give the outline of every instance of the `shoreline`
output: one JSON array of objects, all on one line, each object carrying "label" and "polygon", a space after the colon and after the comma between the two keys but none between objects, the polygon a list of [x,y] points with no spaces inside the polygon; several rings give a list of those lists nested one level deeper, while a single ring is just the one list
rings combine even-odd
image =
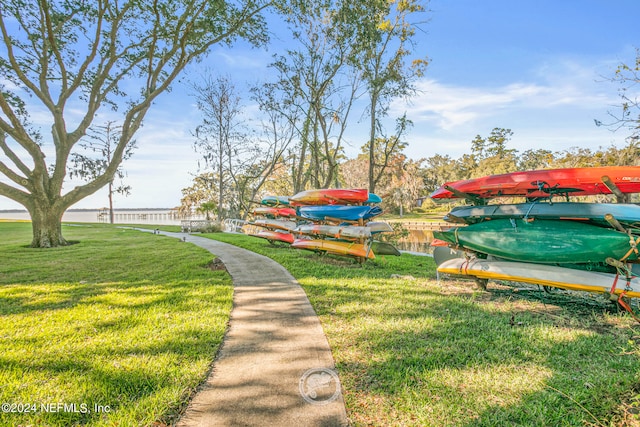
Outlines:
[{"label": "shoreline", "polygon": [[[183,218],[177,214],[176,208],[117,208],[113,210],[115,224],[144,224],[167,225],[180,225]],[[97,208],[95,209],[69,209],[62,215],[62,222],[99,223],[110,223],[109,212],[108,208]],[[30,221],[31,217],[27,210],[21,209],[13,209],[9,210],[0,210],[0,220],[5,220]],[[195,215],[191,219],[199,219],[199,215]]]},{"label": "shoreline", "polygon": [[[170,211],[178,209],[176,208],[114,208],[114,212],[119,211]],[[103,208],[74,208],[66,210],[65,212],[97,212],[109,209],[105,207]],[[0,214],[5,213],[26,213],[29,212],[25,209],[0,209]]]}]

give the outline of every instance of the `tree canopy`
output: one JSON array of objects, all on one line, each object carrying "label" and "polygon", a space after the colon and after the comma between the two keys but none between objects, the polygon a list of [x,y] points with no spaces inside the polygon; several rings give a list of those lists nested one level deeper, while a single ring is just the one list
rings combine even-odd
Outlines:
[{"label": "tree canopy", "polygon": [[[212,2],[208,0],[127,0],[123,1],[103,0],[91,1],[77,0],[24,2],[19,0],[5,0],[0,9],[0,137],[0,148],[5,158],[0,157],[0,171],[10,182],[0,182],[0,194],[25,206],[33,221],[33,247],[46,247],[66,244],[61,232],[61,216],[68,207],[101,188],[113,179],[128,145],[155,99],[167,90],[188,64],[201,57],[215,44],[230,44],[241,37],[256,45],[267,40],[266,26],[260,14],[271,2],[258,0]],[[70,156],[97,116],[105,113],[106,106],[111,108],[111,114],[119,114],[122,128],[119,140],[103,173],[85,183],[67,191],[64,187]]]}]

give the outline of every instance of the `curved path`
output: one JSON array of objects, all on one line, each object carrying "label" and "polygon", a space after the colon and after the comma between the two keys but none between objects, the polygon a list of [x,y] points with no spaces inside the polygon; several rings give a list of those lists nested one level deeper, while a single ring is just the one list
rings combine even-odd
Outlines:
[{"label": "curved path", "polygon": [[181,239],[207,249],[221,259],[232,277],[234,286],[233,307],[227,332],[209,377],[190,403],[185,414],[177,425],[182,427],[203,426],[344,426],[348,425],[344,403],[330,348],[316,314],[302,288],[286,269],[267,257],[224,243],[183,233],[159,232],[164,235]]}]

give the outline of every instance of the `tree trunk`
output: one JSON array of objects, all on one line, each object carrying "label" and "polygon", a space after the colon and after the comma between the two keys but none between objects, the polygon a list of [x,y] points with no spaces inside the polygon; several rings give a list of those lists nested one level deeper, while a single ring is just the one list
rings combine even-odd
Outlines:
[{"label": "tree trunk", "polygon": [[368,175],[369,187],[369,192],[374,194],[376,185],[375,174],[375,152],[376,144],[375,146],[376,126],[376,110],[378,98],[375,92],[371,94],[371,102],[370,106],[371,112],[370,120],[369,151],[369,171]]},{"label": "tree trunk", "polygon": [[110,181],[108,185],[108,190],[109,210],[109,216],[110,224],[114,224],[114,220],[113,199],[113,181]]},{"label": "tree trunk", "polygon": [[62,234],[61,226],[64,210],[53,206],[42,206],[37,204],[29,210],[32,221],[33,240],[30,247],[37,248],[48,248],[68,245]]}]

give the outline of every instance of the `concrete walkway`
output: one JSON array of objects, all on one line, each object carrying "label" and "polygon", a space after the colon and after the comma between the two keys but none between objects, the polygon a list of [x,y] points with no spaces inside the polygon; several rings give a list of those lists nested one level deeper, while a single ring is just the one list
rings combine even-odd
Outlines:
[{"label": "concrete walkway", "polygon": [[344,403],[330,348],[319,321],[304,291],[287,270],[271,259],[231,245],[209,239],[181,233],[159,232],[164,235],[181,239],[207,249],[222,260],[233,279],[234,288],[233,305],[228,329],[209,378],[190,403],[185,414],[177,425],[181,427],[206,426],[344,426],[348,424]]}]

